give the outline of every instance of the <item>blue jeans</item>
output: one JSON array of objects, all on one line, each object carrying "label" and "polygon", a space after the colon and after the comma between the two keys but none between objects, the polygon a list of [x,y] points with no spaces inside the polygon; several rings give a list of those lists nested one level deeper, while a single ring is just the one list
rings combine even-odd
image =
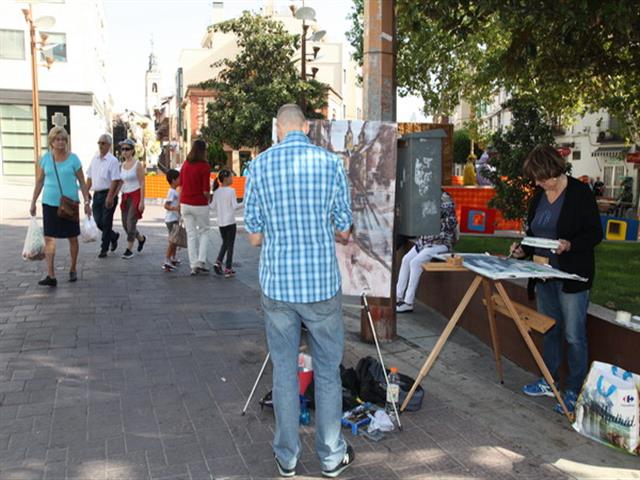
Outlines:
[{"label": "blue jeans", "polygon": [[346,444],[341,433],[342,399],[342,387],[339,367],[342,359],[344,346],[344,327],[342,315],[341,292],[328,300],[311,303],[293,303],[277,301],[262,294],[262,306],[265,316],[265,330],[273,368],[273,402],[276,421],[276,428],[273,449],[283,468],[294,468],[301,453],[299,434],[299,390],[297,367],[302,321],[308,330],[308,339],[311,349],[315,394],[315,427],[316,451],[324,470],[333,469],[341,462],[346,452]]},{"label": "blue jeans", "polygon": [[556,320],[556,325],[545,334],[543,343],[544,347],[543,357],[546,365],[557,382],[558,378],[557,374],[563,358],[565,339],[568,347],[567,355],[569,370],[569,374],[565,383],[565,390],[571,390],[579,392],[587,372],[588,364],[588,352],[586,328],[587,310],[589,302],[589,290],[575,293],[567,293],[562,291],[563,282],[559,280],[548,280],[544,282],[538,282],[536,287],[537,303],[538,311]]}]

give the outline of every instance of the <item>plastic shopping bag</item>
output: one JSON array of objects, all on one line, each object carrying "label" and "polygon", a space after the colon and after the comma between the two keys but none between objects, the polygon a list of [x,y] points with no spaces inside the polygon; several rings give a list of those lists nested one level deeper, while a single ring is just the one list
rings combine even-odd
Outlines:
[{"label": "plastic shopping bag", "polygon": [[82,221],[80,225],[81,237],[83,242],[87,243],[97,241],[101,237],[101,233],[97,226],[93,216],[86,216]]},{"label": "plastic shopping bag", "polygon": [[640,455],[640,422],[638,416],[640,412],[639,390],[640,386],[640,375],[629,372],[610,364],[594,361],[584,384],[576,405],[574,429],[580,433],[594,440],[636,455]]},{"label": "plastic shopping bag", "polygon": [[28,227],[27,233],[23,247],[22,256],[24,260],[41,260],[45,258],[45,246],[43,230],[35,217],[31,217],[30,223]]}]

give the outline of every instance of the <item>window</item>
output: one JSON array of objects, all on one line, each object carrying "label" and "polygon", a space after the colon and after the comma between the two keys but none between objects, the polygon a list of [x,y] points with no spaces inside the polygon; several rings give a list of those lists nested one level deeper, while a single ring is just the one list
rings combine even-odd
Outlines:
[{"label": "window", "polygon": [[0,30],[0,58],[2,59],[25,60],[25,49],[24,32],[21,30],[4,30]]},{"label": "window", "polygon": [[152,91],[153,93],[157,93],[158,92],[158,88],[157,83],[154,82],[152,85]]},{"label": "window", "polygon": [[41,60],[44,61],[46,56],[52,56],[55,62],[67,62],[67,51],[66,34],[62,33],[44,32],[48,35],[44,49],[44,50],[41,54]]},{"label": "window", "polygon": [[[2,174],[7,175],[32,175],[34,171],[34,152],[32,111],[30,105],[0,105],[0,142],[2,150]],[[45,106],[40,106],[41,130],[41,152],[45,152],[47,148],[47,114]]]},{"label": "window", "polygon": [[581,158],[581,152],[578,150],[573,150],[572,155],[572,160],[580,160]]},{"label": "window", "polygon": [[343,69],[343,83],[347,83],[347,70],[345,69]]},{"label": "window", "polygon": [[603,171],[603,181],[605,185],[604,197],[617,198],[622,188],[620,184],[626,173],[625,165],[605,165]]}]

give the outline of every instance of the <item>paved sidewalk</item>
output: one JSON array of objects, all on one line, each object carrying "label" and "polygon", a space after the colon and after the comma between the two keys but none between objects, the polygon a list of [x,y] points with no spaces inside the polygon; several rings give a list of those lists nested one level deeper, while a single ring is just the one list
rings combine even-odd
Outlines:
[{"label": "paved sidewalk", "polygon": [[[114,254],[103,260],[97,258],[97,244],[81,244],[78,283],[67,283],[68,247],[60,241],[57,258],[59,285],[55,290],[38,286],[44,263],[22,261],[20,253],[28,219],[25,188],[4,180],[0,214],[0,479],[168,479],[201,480],[213,478],[255,479],[277,477],[270,446],[275,422],[271,410],[261,411],[257,402],[270,388],[269,369],[246,416],[239,415],[265,354],[257,275],[258,250],[250,247],[241,233],[237,240],[237,278],[225,279],[215,275],[190,277],[184,264],[173,274],[160,269],[167,238],[160,206],[149,207],[139,228],[150,238],[142,253],[127,261]],[[534,377],[505,361],[506,386],[498,384],[490,350],[464,331],[456,331],[424,385],[426,393],[422,410],[401,416],[405,429],[376,444],[344,432],[356,450],[356,464],[342,477],[362,479],[597,479],[640,478],[640,460],[594,443],[574,433],[563,418],[551,412],[552,399],[529,400],[518,393],[518,386]],[[444,325],[444,318],[424,307],[398,319],[399,341],[384,345],[385,362],[414,377]],[[375,355],[374,347],[359,342],[359,309],[347,301],[345,317],[348,334],[344,365],[353,366],[363,355]],[[303,428],[303,451],[297,478],[319,478],[320,466],[313,452],[313,425]]]}]

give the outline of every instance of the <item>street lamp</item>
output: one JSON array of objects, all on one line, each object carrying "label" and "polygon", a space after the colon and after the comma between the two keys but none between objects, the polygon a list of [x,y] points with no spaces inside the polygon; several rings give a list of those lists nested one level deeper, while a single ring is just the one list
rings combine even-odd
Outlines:
[{"label": "street lamp", "polygon": [[[55,17],[47,16],[40,17],[34,20],[31,3],[28,8],[22,9],[26,22],[29,26],[32,79],[32,111],[34,138],[34,148],[35,168],[37,173],[39,164],[41,141],[39,101],[39,91],[37,66],[38,68],[37,52],[44,50],[48,36],[44,33],[40,32],[40,42],[36,42],[36,28],[51,28],[55,23]],[[44,65],[49,69],[54,60],[53,57],[46,55]]]},{"label": "street lamp", "polygon": [[[290,9],[296,19],[302,20],[301,54],[301,79],[306,82],[307,80],[306,63],[307,59],[306,46],[307,41],[316,42],[320,41],[325,35],[326,31],[322,30],[314,32],[311,36],[307,37],[308,30],[310,26],[305,22],[310,21],[316,21],[316,13],[313,8],[304,6],[300,8],[297,8],[291,4]],[[303,111],[306,111],[306,100],[304,90],[301,95],[301,107]],[[315,46],[313,48],[313,54],[309,55],[315,60],[321,47]],[[312,78],[314,78],[317,73],[318,69],[314,67],[312,70]]]}]

